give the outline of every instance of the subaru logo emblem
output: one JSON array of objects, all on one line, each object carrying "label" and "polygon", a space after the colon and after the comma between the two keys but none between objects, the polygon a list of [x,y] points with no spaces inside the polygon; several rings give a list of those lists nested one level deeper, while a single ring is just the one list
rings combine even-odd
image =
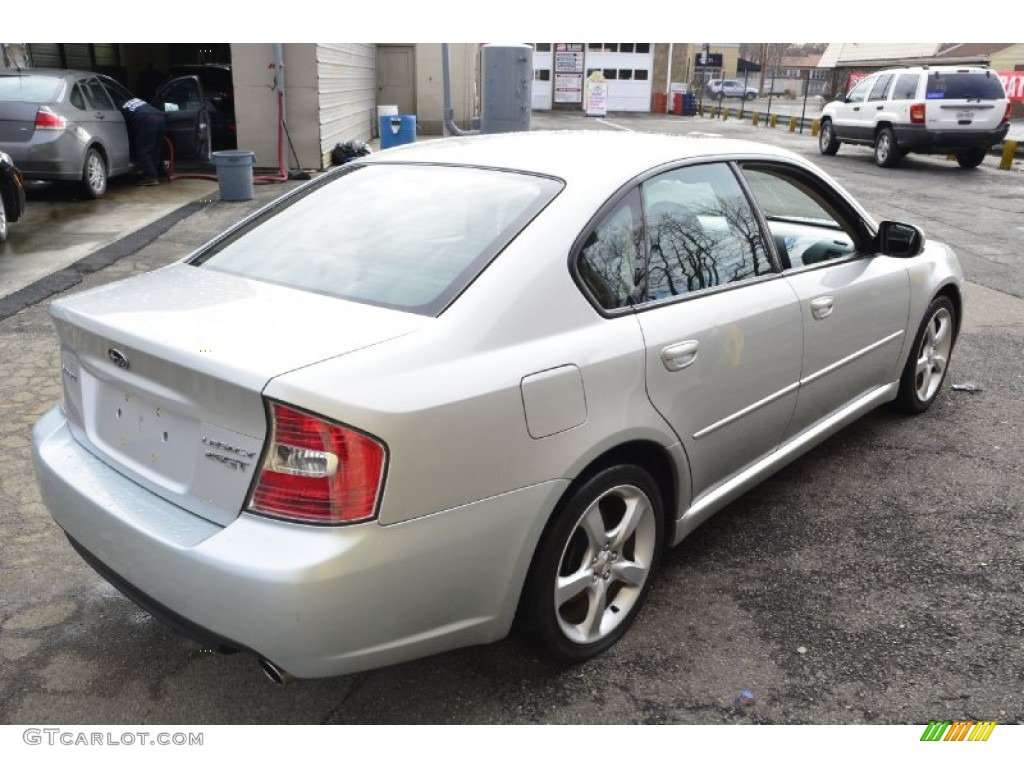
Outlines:
[{"label": "subaru logo emblem", "polygon": [[120,351],[111,347],[108,351],[107,355],[111,362],[119,368],[127,370],[129,367],[129,362],[126,356]]}]

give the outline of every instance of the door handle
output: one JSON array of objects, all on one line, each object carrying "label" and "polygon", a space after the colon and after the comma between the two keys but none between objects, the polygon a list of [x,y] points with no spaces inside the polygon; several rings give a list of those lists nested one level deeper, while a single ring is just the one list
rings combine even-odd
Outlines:
[{"label": "door handle", "polygon": [[876,108],[876,110],[880,111],[883,109],[884,105],[878,105]]},{"label": "door handle", "polygon": [[695,340],[688,340],[665,347],[661,352],[661,358],[667,370],[671,372],[677,372],[689,366],[695,362],[697,355],[699,346],[699,342]]},{"label": "door handle", "polygon": [[859,111],[860,109],[859,105],[858,107],[853,107],[853,111]]},{"label": "door handle", "polygon": [[95,112],[94,115],[95,119],[102,120],[106,117],[104,113],[100,112]]},{"label": "door handle", "polygon": [[815,299],[811,301],[811,311],[814,318],[818,320],[822,320],[828,317],[832,314],[834,307],[834,296],[823,296]]}]

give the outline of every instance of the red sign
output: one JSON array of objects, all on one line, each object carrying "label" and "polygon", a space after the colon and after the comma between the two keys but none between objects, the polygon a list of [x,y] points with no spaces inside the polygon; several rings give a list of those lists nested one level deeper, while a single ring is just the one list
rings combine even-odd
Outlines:
[{"label": "red sign", "polygon": [[847,93],[853,90],[856,85],[870,75],[870,72],[855,72],[850,74],[847,87]]},{"label": "red sign", "polygon": [[1012,71],[1010,72],[999,72],[998,75],[1004,86],[1008,99],[1012,102],[1024,102],[1024,72],[1020,71]]}]

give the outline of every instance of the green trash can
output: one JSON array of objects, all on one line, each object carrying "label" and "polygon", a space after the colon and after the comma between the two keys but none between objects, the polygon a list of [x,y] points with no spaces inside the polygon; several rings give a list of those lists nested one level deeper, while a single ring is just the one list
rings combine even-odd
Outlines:
[{"label": "green trash can", "polygon": [[249,150],[221,150],[212,153],[212,162],[216,169],[220,193],[220,200],[225,201],[240,201],[251,200],[254,196],[252,167],[254,163],[255,153]]}]

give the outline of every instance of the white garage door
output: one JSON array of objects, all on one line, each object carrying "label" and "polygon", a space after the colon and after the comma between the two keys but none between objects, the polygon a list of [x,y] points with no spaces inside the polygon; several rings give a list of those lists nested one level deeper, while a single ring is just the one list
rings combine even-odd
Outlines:
[{"label": "white garage door", "polygon": [[553,56],[551,43],[534,43],[533,64],[533,78],[531,108],[537,110],[551,110],[553,98]]},{"label": "white garage door", "polygon": [[587,77],[595,71],[601,71],[609,84],[608,111],[636,111],[649,112],[651,108],[653,61],[653,43],[587,43],[585,61]]}]

